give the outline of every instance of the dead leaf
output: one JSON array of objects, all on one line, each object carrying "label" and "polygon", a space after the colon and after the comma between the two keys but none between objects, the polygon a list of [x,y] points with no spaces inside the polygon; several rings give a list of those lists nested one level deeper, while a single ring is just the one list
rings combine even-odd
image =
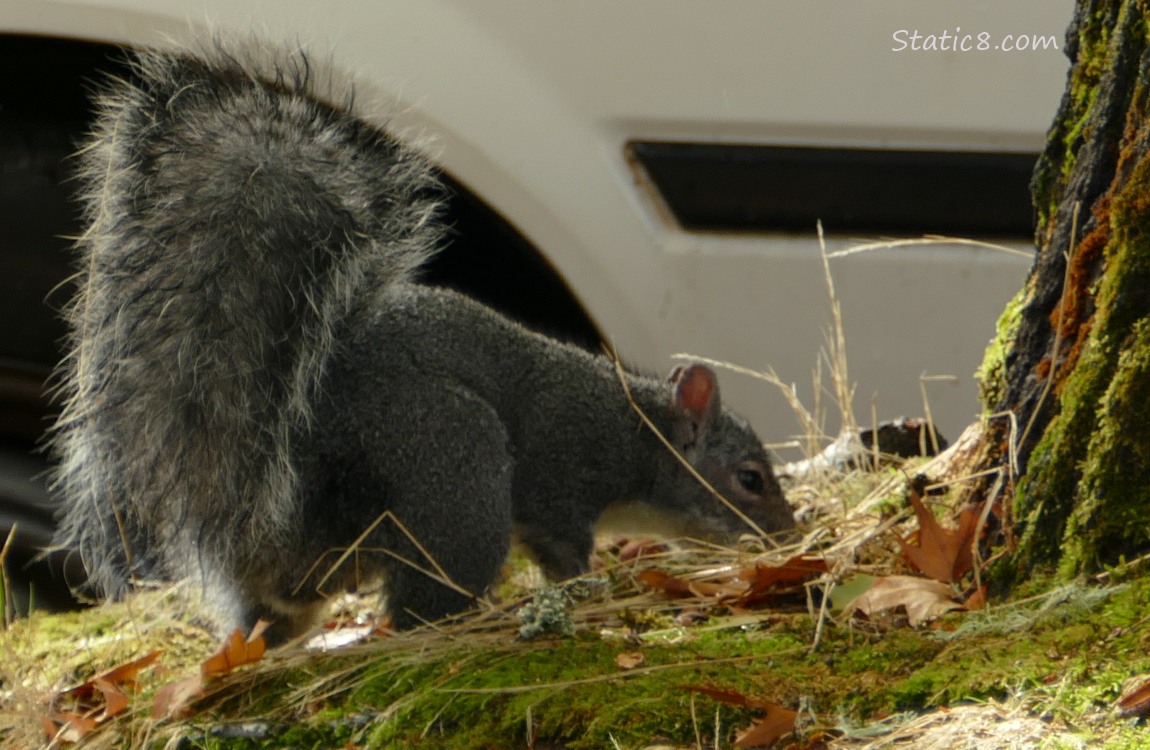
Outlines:
[{"label": "dead leaf", "polygon": [[617,666],[623,670],[629,670],[641,667],[645,665],[645,655],[641,652],[624,652],[616,655],[615,660]]},{"label": "dead leaf", "polygon": [[1150,714],[1150,678],[1146,678],[1138,685],[1121,696],[1116,703],[1118,718],[1131,718],[1135,717],[1144,718]]},{"label": "dead leaf", "polygon": [[217,651],[201,664],[201,676],[206,679],[225,674],[241,666],[259,661],[266,651],[266,644],[261,633],[266,630],[267,624],[261,627],[258,623],[248,638],[244,638],[242,631],[238,628],[231,633]]},{"label": "dead leaf", "polygon": [[68,711],[54,712],[48,716],[41,719],[41,724],[48,736],[57,743],[77,743],[99,726],[102,722],[90,716]]},{"label": "dead leaf", "polygon": [[96,676],[85,682],[56,694],[50,701],[49,715],[41,718],[41,724],[49,736],[68,742],[77,742],[101,724],[126,711],[130,704],[127,693],[135,690],[139,673],[155,664],[162,652],[158,650]]},{"label": "dead leaf", "polygon": [[169,683],[157,691],[152,708],[153,717],[160,718],[178,716],[185,717],[191,714],[191,704],[204,696],[206,684],[212,679],[228,673],[239,667],[259,661],[267,650],[262,634],[271,623],[260,620],[253,628],[251,634],[245,639],[241,630],[237,628],[229,635],[215,652],[201,663],[199,674]]},{"label": "dead leaf", "polygon": [[877,578],[871,588],[859,596],[845,608],[847,616],[857,611],[869,616],[888,610],[902,607],[906,612],[910,626],[916,627],[949,611],[962,609],[962,605],[953,600],[953,592],[950,586],[940,582],[920,577],[895,575]]},{"label": "dead leaf", "polygon": [[154,665],[162,654],[162,650],[156,650],[140,658],[115,668],[104,673],[95,679],[101,679],[117,685],[134,685],[141,671]]},{"label": "dead leaf", "polygon": [[706,580],[689,580],[673,576],[657,569],[648,569],[638,574],[637,579],[647,587],[658,590],[670,597],[678,599],[707,599],[741,609],[755,608],[804,591],[804,583],[827,572],[828,568],[825,559],[803,556],[797,556],[779,566],[758,565],[732,573],[728,572]]},{"label": "dead leaf", "polygon": [[85,682],[61,692],[56,697],[56,701],[71,700],[83,703],[90,701],[104,693],[97,683],[113,687],[118,693],[121,685],[130,689],[135,688],[138,675],[142,670],[155,664],[162,652],[158,650],[137,659],[100,674]]},{"label": "dead leaf", "polygon": [[972,547],[980,515],[979,511],[974,507],[965,508],[960,515],[958,530],[943,528],[922,501],[920,493],[912,487],[908,497],[919,523],[919,530],[908,539],[895,535],[909,563],[925,575],[944,583],[955,583],[973,568]]},{"label": "dead leaf", "polygon": [[771,703],[766,709],[766,715],[750,728],[737,736],[734,746],[742,748],[757,747],[772,744],[781,737],[794,731],[797,712]]},{"label": "dead leaf", "polygon": [[779,738],[793,731],[797,712],[768,701],[749,697],[735,690],[693,685],[683,685],[679,688],[701,693],[721,702],[741,707],[765,711],[766,715],[745,731],[740,733],[735,743],[735,747],[756,747],[773,743]]},{"label": "dead leaf", "polygon": [[94,687],[104,699],[104,715],[110,718],[121,714],[129,705],[128,697],[119,687],[106,679],[97,679],[92,681]]},{"label": "dead leaf", "polygon": [[38,718],[42,730],[51,742],[57,740],[57,736],[60,731],[61,727],[52,717],[45,715]]},{"label": "dead leaf", "polygon": [[963,605],[968,611],[977,611],[986,607],[987,587],[985,584],[976,589],[964,600]]},{"label": "dead leaf", "polygon": [[799,555],[778,566],[757,565],[740,572],[739,578],[749,584],[749,588],[733,602],[738,606],[746,608],[755,607],[803,589],[803,584],[828,572],[828,566],[825,559]]},{"label": "dead leaf", "polygon": [[189,677],[166,684],[158,690],[153,701],[152,714],[156,719],[178,717],[185,718],[191,714],[191,704],[203,697],[205,681],[202,675],[197,674]]},{"label": "dead leaf", "polygon": [[673,598],[706,598],[717,599],[737,597],[746,591],[747,585],[741,582],[688,581],[671,575],[656,569],[648,569],[638,574],[637,579],[649,588],[656,589]]},{"label": "dead leaf", "polygon": [[655,589],[672,597],[681,598],[691,596],[689,585],[684,581],[657,569],[649,569],[640,572],[636,577],[638,581],[648,588]]}]

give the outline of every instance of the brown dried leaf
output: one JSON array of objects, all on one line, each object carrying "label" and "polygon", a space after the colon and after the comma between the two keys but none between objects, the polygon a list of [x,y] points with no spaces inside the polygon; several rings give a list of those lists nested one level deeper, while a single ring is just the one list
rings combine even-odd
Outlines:
[{"label": "brown dried leaf", "polygon": [[69,711],[60,711],[41,718],[41,726],[49,737],[57,743],[76,743],[92,732],[102,721],[87,715]]},{"label": "brown dried leaf", "polygon": [[1136,717],[1143,718],[1150,714],[1150,678],[1146,678],[1138,685],[1121,696],[1116,703],[1118,718],[1131,718]]},{"label": "brown dried leaf", "polygon": [[749,697],[735,690],[693,685],[683,685],[679,688],[701,693],[721,702],[741,707],[765,711],[766,715],[747,730],[739,735],[735,743],[735,747],[754,747],[771,744],[779,738],[793,730],[797,712],[768,701]]},{"label": "brown dried leaf", "polygon": [[658,590],[671,597],[680,599],[697,598],[706,599],[744,609],[756,607],[802,591],[803,583],[827,572],[827,563],[821,558],[806,557],[799,555],[779,566],[759,565],[709,580],[688,580],[676,577],[657,569],[648,569],[638,574],[637,579],[647,587]]},{"label": "brown dried leaf", "polygon": [[963,606],[970,611],[977,611],[986,607],[987,587],[985,584],[974,590],[964,601]]},{"label": "brown dried leaf", "polygon": [[56,740],[57,736],[60,731],[60,725],[51,717],[44,715],[37,718],[45,735],[52,741]]},{"label": "brown dried leaf", "polygon": [[623,670],[629,670],[641,667],[645,665],[645,655],[641,652],[624,652],[616,655],[615,660],[617,666]]},{"label": "brown dried leaf", "polygon": [[119,715],[128,708],[129,702],[127,696],[117,685],[105,679],[99,678],[93,680],[93,686],[102,696],[104,703],[104,715],[109,718]]},{"label": "brown dried leaf", "polygon": [[259,661],[267,650],[262,634],[270,623],[259,621],[246,640],[238,627],[229,635],[215,652],[201,663],[199,673],[167,684],[157,691],[152,708],[153,717],[160,718],[177,716],[186,717],[192,713],[192,703],[204,696],[206,683],[239,667]]},{"label": "brown dried leaf", "polygon": [[157,650],[137,659],[114,668],[53,696],[50,702],[50,714],[40,720],[47,733],[61,741],[76,742],[96,727],[127,710],[130,702],[126,691],[134,691],[140,671],[155,664],[162,652]]},{"label": "brown dried leaf", "polygon": [[639,573],[636,577],[638,581],[649,588],[658,590],[667,595],[678,598],[691,596],[690,588],[686,582],[657,569],[648,569]]},{"label": "brown dried leaf", "polygon": [[746,731],[739,734],[734,743],[735,747],[744,748],[764,746],[772,744],[781,737],[794,731],[797,712],[793,710],[774,704],[768,704],[764,708],[766,715]]},{"label": "brown dried leaf", "polygon": [[[71,700],[82,704],[91,702],[105,693],[96,683],[100,683],[122,694],[119,689],[122,685],[134,690],[138,675],[142,670],[155,664],[162,652],[158,650],[137,659],[100,674],[87,681],[59,693],[53,701],[54,706],[64,700]],[[92,708],[97,706],[88,706]]]},{"label": "brown dried leaf", "polygon": [[117,685],[134,685],[136,678],[143,669],[153,666],[162,654],[162,650],[156,650],[140,658],[110,670],[96,678]]},{"label": "brown dried leaf", "polygon": [[944,583],[958,582],[973,566],[972,546],[980,515],[976,508],[968,507],[961,512],[958,530],[941,527],[932,513],[924,504],[918,491],[912,487],[908,499],[913,508],[919,523],[919,530],[908,539],[895,535],[909,563],[924,574]]},{"label": "brown dried leaf", "polygon": [[719,599],[739,596],[746,590],[746,583],[736,582],[689,581],[671,575],[656,569],[649,569],[637,574],[637,580],[650,588],[656,589],[673,598],[690,598]]},{"label": "brown dried leaf", "polygon": [[754,607],[783,596],[793,594],[808,581],[828,572],[828,566],[824,559],[799,555],[778,566],[757,565],[740,572],[739,577],[750,585],[736,600],[735,605],[746,608]]},{"label": "brown dried leaf", "polygon": [[231,671],[241,666],[259,661],[266,651],[266,644],[261,633],[266,630],[267,624],[260,622],[253,630],[251,635],[245,640],[242,631],[238,628],[231,633],[217,651],[201,664],[201,675],[205,680]]},{"label": "brown dried leaf", "polygon": [[158,719],[176,717],[186,718],[192,714],[191,704],[203,696],[205,680],[202,675],[197,674],[165,685],[155,694],[152,710],[153,717]]},{"label": "brown dried leaf", "polygon": [[962,609],[962,605],[952,599],[953,592],[949,585],[926,578],[896,575],[877,579],[872,587],[853,601],[844,611],[849,615],[856,611],[871,616],[883,611],[900,607],[904,608],[911,626],[916,626],[940,616],[948,611]]}]

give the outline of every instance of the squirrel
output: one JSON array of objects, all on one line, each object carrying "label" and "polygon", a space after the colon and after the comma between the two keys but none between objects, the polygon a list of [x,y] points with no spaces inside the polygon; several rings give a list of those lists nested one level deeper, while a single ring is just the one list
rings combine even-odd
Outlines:
[{"label": "squirrel", "polygon": [[680,366],[665,380],[626,370],[607,357],[537,334],[459,292],[419,284],[418,269],[444,243],[443,188],[426,156],[356,112],[351,96],[318,72],[302,50],[243,55],[218,43],[207,50],[132,52],[130,76],[104,82],[92,131],[76,158],[86,230],[78,241],[78,290],[68,310],[69,348],[58,375],[64,404],[50,439],[62,506],[56,543],[81,555],[94,593],[117,599],[139,577],[190,579],[201,585],[207,613],[226,632],[271,620],[264,637],[276,644],[308,632],[330,594],[382,581],[394,627],[408,628],[464,610],[493,583],[515,538],[554,580],[588,572],[594,525],[604,512],[632,501],[644,509],[643,523],[663,523],[689,537],[728,542],[747,532],[787,535],[796,524],[764,448],[748,424],[722,403],[715,371],[703,364]]}]

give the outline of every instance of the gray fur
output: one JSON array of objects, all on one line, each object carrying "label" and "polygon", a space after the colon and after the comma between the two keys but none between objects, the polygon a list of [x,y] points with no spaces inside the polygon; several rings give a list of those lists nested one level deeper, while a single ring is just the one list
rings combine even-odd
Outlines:
[{"label": "gray fur", "polygon": [[[460,589],[480,595],[496,576],[514,530],[553,577],[586,571],[592,525],[608,505],[639,499],[697,536],[729,540],[748,527],[698,483],[638,420],[610,362],[528,331],[463,296],[412,284],[408,276],[441,242],[436,183],[426,162],[316,84],[305,56],[287,53],[267,65],[241,61],[218,50],[204,55],[141,53],[132,80],[109,85],[80,164],[88,229],[81,241],[80,291],[70,310],[71,352],[61,370],[61,388],[67,399],[52,442],[60,463],[55,481],[66,501],[58,542],[81,553],[95,589],[116,597],[137,574],[194,579],[200,583],[223,627],[250,626],[260,617],[277,620],[276,641],[306,630],[326,595],[384,578],[396,623],[405,627],[464,608],[470,596],[434,581],[397,557],[430,569],[426,551]],[[684,410],[683,385],[630,374],[627,381],[637,403],[718,491],[738,495],[737,476],[748,461],[763,468],[763,491],[734,499],[765,532],[790,530],[794,521],[753,431],[719,403],[717,384]],[[386,511],[390,511],[353,555],[331,566]],[[710,387],[714,375],[704,368],[692,371]],[[409,543],[400,526],[420,540],[423,552]]]}]

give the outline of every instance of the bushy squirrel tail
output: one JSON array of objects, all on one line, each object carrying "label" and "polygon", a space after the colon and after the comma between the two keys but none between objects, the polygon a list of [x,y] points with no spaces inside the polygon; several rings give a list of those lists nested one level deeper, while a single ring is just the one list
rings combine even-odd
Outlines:
[{"label": "bushy squirrel tail", "polygon": [[[69,353],[57,377],[65,403],[51,440],[59,462],[55,482],[64,504],[57,543],[81,552],[94,590],[117,596],[135,570],[148,565],[194,564],[199,553],[237,562],[286,540],[299,522],[291,437],[307,426],[340,325],[359,299],[404,278],[433,252],[440,240],[438,183],[426,160],[351,111],[351,99],[323,81],[303,52],[283,53],[273,60],[240,59],[217,48],[202,54],[144,52],[136,55],[128,79],[111,82],[98,100],[98,118],[78,160],[87,229],[79,241],[78,292],[69,310]],[[175,547],[162,561],[144,559],[145,550]],[[196,572],[160,570],[183,577]]]}]

